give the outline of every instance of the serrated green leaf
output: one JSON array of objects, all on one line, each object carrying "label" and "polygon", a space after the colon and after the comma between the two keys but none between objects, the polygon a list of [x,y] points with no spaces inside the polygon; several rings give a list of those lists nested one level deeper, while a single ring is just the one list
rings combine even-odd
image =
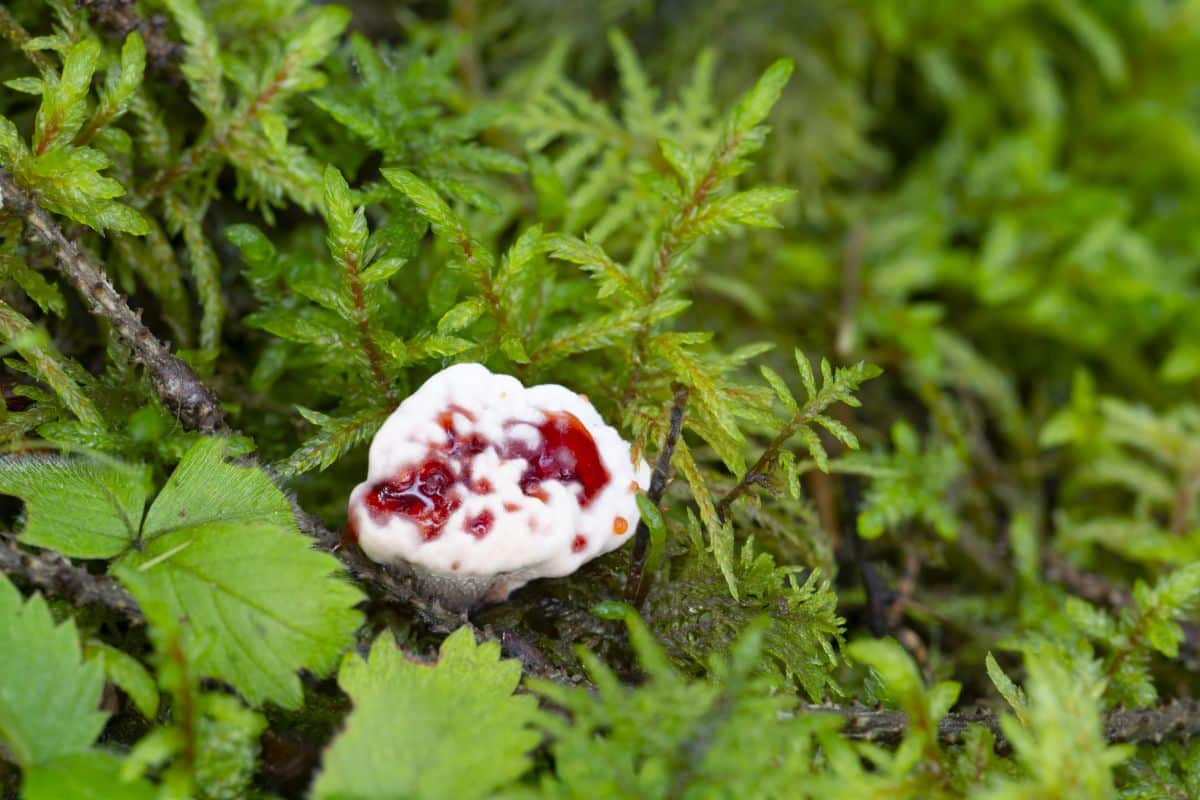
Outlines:
[{"label": "serrated green leaf", "polygon": [[513,695],[522,674],[518,661],[501,661],[498,643],[476,645],[471,629],[463,627],[443,641],[437,663],[429,665],[407,659],[386,633],[377,637],[367,660],[350,655],[340,670],[339,683],[355,703],[344,730],[327,749],[313,789],[313,800],[356,798],[408,798],[462,800],[486,796],[519,777],[530,765],[529,753],[541,738],[529,725],[539,716],[534,697]]},{"label": "serrated green leaf", "polygon": [[153,625],[170,631],[179,626],[186,651],[198,672],[233,684],[253,706],[268,700],[285,707],[297,707],[303,698],[296,672],[303,667],[321,675],[330,671],[362,620],[353,607],[363,598],[357,589],[337,578],[338,562],[333,557],[310,549],[308,540],[299,532],[287,498],[260,469],[226,463],[222,457],[225,445],[220,439],[200,439],[185,456],[145,517],[141,549],[129,552],[116,562],[112,572],[130,589]]},{"label": "serrated green leaf", "polygon": [[361,622],[361,615],[352,609],[363,597],[356,589],[334,576],[340,570],[335,558],[312,550],[300,533],[264,522],[210,522],[157,536],[144,549],[122,557],[112,570],[138,600],[151,623],[165,629],[180,625],[182,641],[198,672],[233,684],[253,706],[268,700],[287,708],[299,707],[303,696],[296,672],[304,667],[319,675],[329,673]]},{"label": "serrated green leaf", "polygon": [[223,460],[227,444],[220,438],[206,437],[198,440],[183,458],[159,493],[145,518],[141,539],[148,541],[169,531],[214,522],[227,523],[263,523],[295,531],[295,520],[289,501],[264,472],[251,467],[234,465]]},{"label": "serrated green leaf", "polygon": [[26,768],[62,757],[85,752],[100,733],[107,715],[98,710],[103,686],[102,670],[97,662],[83,662],[79,641],[73,620],[56,626],[44,599],[39,594],[25,601],[6,577],[0,575],[0,741],[17,764]]},{"label": "serrated green leaf", "polygon": [[18,538],[24,543],[53,549],[67,556],[78,558],[110,558],[124,551],[136,538],[150,489],[148,468],[95,458],[17,455],[0,458],[0,493],[15,495],[25,501],[27,521]]}]

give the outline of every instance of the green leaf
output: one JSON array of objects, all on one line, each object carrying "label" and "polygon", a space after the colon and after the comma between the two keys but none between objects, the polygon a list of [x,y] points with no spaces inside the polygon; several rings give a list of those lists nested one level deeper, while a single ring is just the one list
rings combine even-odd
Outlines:
[{"label": "green leaf", "polygon": [[480,297],[472,297],[458,303],[447,311],[437,323],[437,329],[439,333],[454,333],[465,329],[482,316],[487,311],[485,301]]},{"label": "green leaf", "polygon": [[24,773],[21,800],[155,800],[160,796],[156,787],[143,780],[126,780],[121,775],[121,760],[114,754],[99,750],[64,756],[43,764],[38,764]]},{"label": "green leaf", "polygon": [[103,421],[86,389],[85,374],[82,369],[59,353],[44,330],[36,327],[17,310],[0,299],[0,335],[9,347],[16,351],[29,367],[29,374],[42,381],[54,391],[61,403],[75,415],[81,423],[95,427],[103,427]]},{"label": "green leaf", "polygon": [[329,228],[328,245],[330,253],[343,269],[352,274],[357,274],[360,270],[368,235],[368,229],[364,210],[361,206],[356,208],[348,185],[341,173],[335,166],[326,166],[324,177],[324,196],[325,218]]},{"label": "green leaf", "polygon": [[804,386],[809,400],[814,399],[817,394],[817,387],[811,364],[808,358],[801,350],[797,349],[794,353],[795,360]]},{"label": "green leaf", "polygon": [[150,671],[135,658],[124,651],[100,641],[94,640],[85,643],[85,656],[89,661],[95,660],[102,664],[106,680],[114,684],[126,693],[140,712],[149,720],[153,720],[157,714],[160,700],[158,687]]},{"label": "green leaf", "polygon": [[731,126],[735,133],[747,133],[762,122],[778,100],[794,69],[794,63],[789,59],[778,59],[764,73],[753,88],[740,100],[732,115]]},{"label": "green leaf", "polygon": [[429,665],[407,659],[386,633],[377,638],[366,661],[350,655],[340,670],[339,683],[355,703],[344,730],[327,749],[312,792],[315,800],[358,798],[406,798],[464,800],[485,796],[520,776],[530,765],[529,753],[541,738],[529,725],[538,718],[537,702],[530,696],[514,696],[522,672],[518,661],[500,660],[500,646],[493,642],[476,645],[471,628],[463,627],[443,641],[437,663]]},{"label": "green leaf", "polygon": [[56,626],[44,599],[39,594],[23,602],[20,593],[4,576],[0,576],[0,740],[17,764],[26,767],[86,751],[102,730],[107,715],[98,710],[103,686],[102,668],[97,662],[83,662],[79,641],[73,620]]},{"label": "green leaf", "polygon": [[61,76],[56,82],[49,83],[36,119],[33,140],[34,152],[40,155],[56,145],[69,145],[87,117],[86,100],[101,53],[100,43],[93,39],[83,39],[71,47],[66,55]]},{"label": "green leaf", "polygon": [[310,549],[310,542],[299,532],[288,499],[260,469],[226,463],[222,457],[225,445],[221,439],[200,439],[185,456],[147,514],[142,533],[143,548],[125,554],[112,570],[134,595],[153,625],[166,630],[180,628],[184,648],[197,671],[234,685],[253,706],[268,700],[285,707],[297,707],[303,699],[297,671],[305,668],[321,676],[331,671],[362,619],[353,608],[363,597],[359,591],[334,575],[340,571],[336,558]]},{"label": "green leaf", "polygon": [[1023,691],[1009,677],[998,664],[990,652],[986,655],[985,664],[987,673],[994,686],[1008,704],[1022,724],[1028,724],[1027,703]]},{"label": "green leaf", "polygon": [[770,385],[780,401],[791,415],[800,414],[800,409],[798,404],[781,376],[769,367],[765,365],[760,365],[760,372]]},{"label": "green leaf", "polygon": [[159,493],[145,519],[141,538],[147,542],[170,531],[213,522],[228,523],[263,523],[287,530],[296,530],[294,516],[289,501],[265,473],[259,469],[231,464],[223,460],[227,442],[220,438],[208,437],[198,440],[183,458]]},{"label": "green leaf", "polygon": [[18,496],[25,502],[27,519],[19,538],[24,543],[53,549],[67,556],[78,558],[110,558],[124,551],[136,538],[150,489],[148,468],[91,457],[38,457],[21,455],[0,457],[0,493]]},{"label": "green leaf", "polygon": [[646,524],[649,537],[649,543],[645,565],[645,573],[650,576],[655,573],[664,556],[668,534],[665,521],[660,510],[646,495],[639,493],[635,498],[642,521]]},{"label": "green leaf", "polygon": [[203,114],[211,119],[216,118],[225,108],[225,98],[223,84],[223,70],[218,40],[208,21],[194,0],[165,0],[164,4],[175,20],[186,45],[185,53],[181,70],[191,91],[193,101]]},{"label": "green leaf", "polygon": [[391,257],[374,261],[367,269],[363,270],[360,276],[362,283],[367,285],[388,280],[408,263],[408,259],[399,257]]},{"label": "green leaf", "polygon": [[410,172],[403,169],[390,168],[382,170],[383,177],[412,202],[419,212],[430,222],[438,236],[449,240],[465,234],[465,228],[461,220],[431,186]]}]

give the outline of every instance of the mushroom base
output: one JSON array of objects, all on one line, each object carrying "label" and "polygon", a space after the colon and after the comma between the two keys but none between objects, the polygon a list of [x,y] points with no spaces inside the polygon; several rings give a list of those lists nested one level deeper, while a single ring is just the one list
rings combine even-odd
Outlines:
[{"label": "mushroom base", "polygon": [[463,612],[504,601],[512,591],[525,585],[532,578],[513,573],[470,577],[433,572],[415,564],[404,562],[397,566],[413,577],[415,590],[427,600],[436,601],[447,610]]}]

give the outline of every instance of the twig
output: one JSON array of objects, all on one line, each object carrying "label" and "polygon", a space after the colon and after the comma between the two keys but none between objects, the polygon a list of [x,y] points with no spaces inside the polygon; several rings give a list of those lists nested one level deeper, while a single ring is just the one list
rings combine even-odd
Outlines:
[{"label": "twig", "polygon": [[861,268],[866,242],[866,226],[857,223],[849,232],[842,259],[842,291],[838,325],[835,341],[835,351],[842,362],[849,363],[856,348],[856,323],[857,309],[861,292]]},{"label": "twig", "polygon": [[[1118,611],[1133,604],[1132,593],[1125,588],[1112,583],[1102,576],[1079,569],[1063,558],[1051,555],[1045,558],[1043,568],[1047,579],[1063,585],[1072,593],[1088,601]],[[1180,644],[1179,659],[1189,669],[1200,669],[1200,625],[1187,621],[1179,621],[1184,637]]]},{"label": "twig", "polygon": [[116,291],[103,271],[89,262],[48,213],[38,206],[31,195],[22,188],[8,171],[0,168],[0,192],[3,207],[20,214],[32,232],[46,244],[54,255],[59,271],[72,281],[87,302],[93,314],[107,320],[117,334],[146,368],[151,381],[160,397],[187,428],[210,434],[227,430],[219,403],[190,367],[177,357],[149,331],[140,318],[140,312],[134,312]]},{"label": "twig", "polygon": [[[676,444],[681,433],[683,416],[688,396],[688,388],[677,383],[674,387],[674,402],[670,416],[669,428],[653,472],[647,497],[656,506],[660,503],[669,478],[671,462]],[[636,607],[640,607],[650,587],[652,576],[645,576],[644,571],[649,545],[649,531],[645,520],[640,520],[635,531],[630,564],[625,587],[626,600]]]},{"label": "twig", "polygon": [[182,45],[169,39],[166,33],[167,22],[165,17],[157,14],[147,18],[138,13],[134,0],[76,0],[77,6],[87,9],[98,26],[108,29],[121,38],[136,30],[143,38],[149,65],[156,70],[169,73],[173,80],[179,80],[180,76],[175,67],[183,52]]},{"label": "twig", "polygon": [[68,600],[78,607],[94,605],[103,607],[126,619],[135,625],[142,625],[146,620],[132,596],[112,578],[105,575],[94,575],[83,567],[74,564],[64,557],[51,551],[31,552],[20,547],[15,536],[7,532],[0,532],[0,572],[11,577],[17,577],[46,595]]},{"label": "twig", "polygon": [[794,415],[737,483],[716,504],[717,516],[721,521],[725,521],[732,504],[752,486],[764,483],[768,480],[783,447],[794,434],[803,426],[813,421],[824,410],[811,403]]},{"label": "twig", "polygon": [[48,57],[40,50],[27,50],[23,47],[30,39],[29,34],[15,17],[4,6],[0,6],[0,36],[10,41],[16,50],[23,52],[26,57],[43,75],[54,72],[54,66]]},{"label": "twig", "polygon": [[[1104,724],[1104,737],[1112,743],[1152,742],[1156,744],[1166,740],[1183,740],[1200,733],[1200,702],[1190,699],[1178,699],[1156,708],[1117,709],[1109,713]],[[839,714],[847,721],[841,732],[850,738],[890,745],[899,744],[908,728],[908,716],[900,711],[852,706],[806,705],[801,710],[806,713],[818,712]],[[972,725],[983,725],[996,736],[996,751],[1003,754],[1011,751],[1011,746],[1002,733],[997,712],[987,709],[977,709],[972,711],[951,713],[938,722],[938,738],[943,744],[952,745],[961,744]]]},{"label": "twig", "polygon": [[880,575],[874,564],[867,559],[863,543],[857,529],[857,509],[859,502],[859,480],[857,476],[847,475],[843,483],[843,495],[848,511],[844,525],[844,541],[847,554],[851,562],[857,567],[866,597],[865,610],[867,626],[873,636],[879,638],[890,634],[889,611],[896,598],[895,593]]}]

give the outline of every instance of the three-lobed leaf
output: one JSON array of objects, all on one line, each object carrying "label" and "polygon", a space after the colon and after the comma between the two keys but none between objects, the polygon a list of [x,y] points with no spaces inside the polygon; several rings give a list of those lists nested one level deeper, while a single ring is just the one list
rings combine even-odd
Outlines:
[{"label": "three-lobed leaf", "polygon": [[409,660],[396,646],[389,634],[378,636],[367,659],[349,655],[340,672],[339,683],[355,703],[344,730],[325,752],[323,767],[314,784],[313,800],[355,799],[467,800],[487,795],[520,776],[530,765],[529,752],[537,745],[540,735],[529,726],[538,718],[537,703],[532,697],[514,695],[522,671],[517,661],[500,660],[500,646],[492,642],[476,645],[472,631],[464,626],[443,641],[437,662],[431,665]]},{"label": "three-lobed leaf", "polygon": [[147,514],[139,548],[126,553],[113,567],[114,574],[131,590],[153,625],[169,630],[180,627],[183,644],[198,672],[230,682],[253,706],[268,700],[285,707],[298,707],[303,697],[296,671],[304,667],[320,675],[330,671],[362,620],[353,607],[363,598],[358,590],[335,576],[339,563],[329,555],[312,550],[297,528],[289,502],[263,471],[225,462],[223,441],[203,438],[185,455]]},{"label": "three-lobed leaf", "polygon": [[268,700],[289,708],[301,704],[302,694],[297,670],[328,673],[360,624],[362,616],[353,608],[363,597],[355,587],[337,577],[338,563],[332,556],[315,551],[297,528],[290,502],[261,469],[227,463],[225,440],[204,437],[191,446],[142,519],[149,488],[146,469],[84,458],[10,458],[0,461],[0,490],[26,500],[28,521],[20,536],[22,542],[55,549],[74,558],[118,558],[110,569],[133,594],[154,626],[168,630],[179,628],[185,648],[199,673],[231,683],[254,705]]},{"label": "three-lobed leaf", "polygon": [[15,455],[0,458],[0,493],[18,496],[25,501],[27,519],[19,538],[24,543],[52,549],[73,558],[111,558],[123,552],[136,538],[140,529],[145,504],[150,492],[149,471],[145,468],[97,458],[44,457]]}]

